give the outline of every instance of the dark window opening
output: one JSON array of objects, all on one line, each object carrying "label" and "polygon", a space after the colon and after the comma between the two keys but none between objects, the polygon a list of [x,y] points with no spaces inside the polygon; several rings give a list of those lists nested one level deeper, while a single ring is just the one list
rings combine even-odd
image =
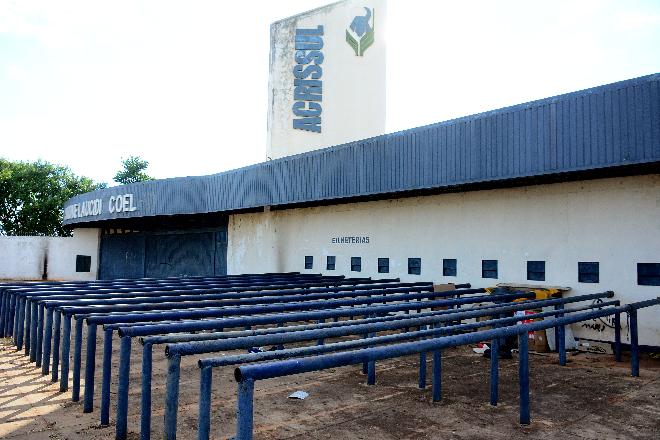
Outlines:
[{"label": "dark window opening", "polygon": [[91,256],[83,255],[76,255],[76,272],[90,272],[91,270]]},{"label": "dark window opening", "polygon": [[389,273],[389,258],[378,258],[378,273]]},{"label": "dark window opening", "polygon": [[656,286],[660,286],[660,263],[637,263],[637,284],[639,285]]},{"label": "dark window opening", "polygon": [[536,281],[545,281],[545,261],[527,261],[527,280]]},{"label": "dark window opening", "polygon": [[357,272],[361,272],[361,257],[351,257],[351,271]]},{"label": "dark window opening", "polygon": [[312,269],[313,267],[313,256],[305,256],[305,261],[304,265],[305,269]]},{"label": "dark window opening", "polygon": [[334,256],[327,256],[326,266],[326,270],[335,270],[336,262],[336,257]]},{"label": "dark window opening", "polygon": [[498,278],[498,260],[482,260],[482,278],[494,278],[494,279]]},{"label": "dark window opening", "polygon": [[455,259],[443,259],[443,276],[453,276],[453,277],[457,276],[457,260]]},{"label": "dark window opening", "polygon": [[421,258],[408,258],[408,274],[416,275],[420,275],[421,273]]},{"label": "dark window opening", "polygon": [[578,262],[578,282],[583,283],[599,283],[599,262]]}]

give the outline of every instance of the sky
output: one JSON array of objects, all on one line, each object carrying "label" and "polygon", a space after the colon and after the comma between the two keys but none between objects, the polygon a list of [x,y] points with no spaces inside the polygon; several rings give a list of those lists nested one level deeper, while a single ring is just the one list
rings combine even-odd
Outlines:
[{"label": "sky", "polygon": [[[13,160],[44,160],[68,166],[77,174],[111,184],[122,158],[137,154],[150,162],[148,173],[157,178],[210,174],[265,161],[268,84],[269,27],[271,22],[329,3],[325,0],[255,0],[251,2],[201,1],[0,0],[0,156]],[[660,0],[449,1],[389,0],[387,22],[387,133],[604,84],[660,72]]]}]

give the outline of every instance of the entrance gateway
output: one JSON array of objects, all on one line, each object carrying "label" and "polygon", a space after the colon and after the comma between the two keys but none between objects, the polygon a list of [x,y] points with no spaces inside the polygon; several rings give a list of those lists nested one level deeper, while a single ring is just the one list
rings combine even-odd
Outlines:
[{"label": "entrance gateway", "polygon": [[101,235],[99,270],[98,279],[139,278],[158,278],[188,276],[215,276],[227,274],[227,218],[223,217],[218,224],[212,227],[188,228],[172,228],[162,229],[151,227],[136,229],[103,229]]}]

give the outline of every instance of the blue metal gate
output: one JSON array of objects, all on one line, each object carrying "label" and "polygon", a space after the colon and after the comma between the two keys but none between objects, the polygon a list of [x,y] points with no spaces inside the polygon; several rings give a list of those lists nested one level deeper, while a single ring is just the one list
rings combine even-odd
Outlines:
[{"label": "blue metal gate", "polygon": [[175,276],[204,276],[225,275],[227,271],[227,225],[220,228],[176,231],[147,231],[110,234],[106,232],[102,235],[99,268],[99,279],[130,278],[161,278]]}]

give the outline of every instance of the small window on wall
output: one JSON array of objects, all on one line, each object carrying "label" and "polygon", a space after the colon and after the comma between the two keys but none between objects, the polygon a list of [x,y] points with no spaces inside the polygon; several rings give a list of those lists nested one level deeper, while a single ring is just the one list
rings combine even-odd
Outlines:
[{"label": "small window on wall", "polygon": [[527,261],[527,280],[536,281],[545,281],[545,261]]},{"label": "small window on wall", "polygon": [[599,283],[599,262],[578,262],[578,282],[583,283]]},{"label": "small window on wall", "polygon": [[498,278],[498,260],[482,260],[482,278],[491,278],[495,279]]},{"label": "small window on wall", "polygon": [[361,257],[351,257],[351,271],[357,272],[361,272]]},{"label": "small window on wall", "polygon": [[305,261],[304,265],[305,269],[313,269],[313,256],[305,256]]},{"label": "small window on wall", "polygon": [[454,277],[457,276],[457,260],[455,259],[443,259],[443,276],[450,276]]},{"label": "small window on wall", "polygon": [[336,257],[334,256],[327,256],[326,266],[326,270],[335,270],[336,262]]},{"label": "small window on wall", "polygon": [[378,258],[378,273],[389,273],[389,258]]},{"label": "small window on wall", "polygon": [[416,275],[420,275],[421,273],[421,258],[408,258],[408,274]]},{"label": "small window on wall", "polygon": [[656,286],[660,286],[660,263],[637,263],[637,273],[638,285]]},{"label": "small window on wall", "polygon": [[90,272],[91,270],[91,256],[83,255],[76,255],[76,272]]}]

